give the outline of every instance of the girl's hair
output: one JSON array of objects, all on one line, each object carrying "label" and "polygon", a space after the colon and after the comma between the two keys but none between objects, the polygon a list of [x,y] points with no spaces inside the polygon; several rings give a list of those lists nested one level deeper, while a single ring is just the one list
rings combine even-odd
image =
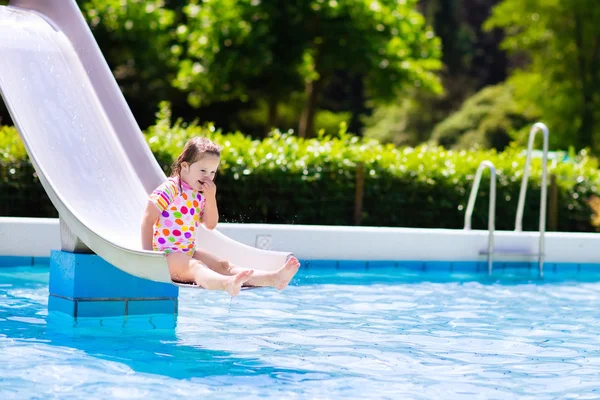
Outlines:
[{"label": "girl's hair", "polygon": [[192,164],[200,160],[207,154],[216,156],[220,156],[220,147],[207,138],[201,137],[194,137],[187,142],[177,159],[173,164],[171,168],[171,177],[177,176],[179,180],[180,191],[182,190],[181,185],[181,165],[185,162]]}]

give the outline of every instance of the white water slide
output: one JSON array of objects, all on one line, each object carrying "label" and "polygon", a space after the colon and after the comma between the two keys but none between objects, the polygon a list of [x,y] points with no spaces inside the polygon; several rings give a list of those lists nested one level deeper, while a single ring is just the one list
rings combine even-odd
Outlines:
[{"label": "white water slide", "polygon": [[[146,251],[141,248],[140,224],[148,194],[166,178],[150,150],[75,0],[11,0],[8,6],[0,6],[0,91],[42,184],[60,215],[62,250],[74,252],[93,252],[118,268],[134,276],[159,282],[172,283],[165,256],[161,252]],[[257,249],[237,242],[216,231],[200,229],[196,245],[243,267],[271,270],[280,267],[290,254]]]}]

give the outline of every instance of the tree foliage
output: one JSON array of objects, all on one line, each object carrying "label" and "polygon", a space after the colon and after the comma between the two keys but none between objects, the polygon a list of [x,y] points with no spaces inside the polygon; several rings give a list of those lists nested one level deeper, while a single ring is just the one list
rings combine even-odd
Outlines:
[{"label": "tree foliage", "polygon": [[[235,99],[246,101],[252,96],[262,95],[280,100],[293,89],[300,86],[295,70],[299,65],[302,51],[297,42],[301,40],[279,25],[294,14],[294,2],[286,2],[279,6],[274,2],[264,2],[249,0],[216,0],[205,2],[193,0],[183,9],[188,20],[178,26],[177,33],[182,49],[182,58],[175,83],[180,88],[189,92],[189,101],[196,106]],[[276,32],[283,36],[275,36]]]},{"label": "tree foliage", "polygon": [[500,0],[420,0],[419,7],[441,40],[443,52],[442,57],[443,66],[440,76],[445,91],[441,94],[430,93],[420,90],[412,90],[408,94],[404,93],[393,102],[376,107],[371,115],[363,120],[364,124],[363,135],[398,144],[417,145],[430,139],[434,127],[461,108],[464,101],[488,85],[495,85],[506,80],[507,56],[498,46],[502,38],[502,31],[498,29],[488,32],[483,30],[481,25],[489,16],[493,7]]},{"label": "tree foliage", "polygon": [[551,130],[552,146],[564,148],[573,143],[578,148],[590,147],[596,151],[600,149],[600,76],[600,24],[600,9],[596,0],[505,0],[493,9],[493,15],[485,24],[486,29],[503,28],[506,35],[501,47],[514,55],[526,60],[525,66],[516,70],[509,80],[515,88],[515,97],[521,108],[531,108],[538,111]]},{"label": "tree foliage", "polygon": [[506,83],[487,87],[465,101],[460,109],[436,126],[432,134],[432,141],[447,148],[462,149],[468,149],[473,147],[492,148],[502,151],[512,141],[521,138],[516,136],[535,121],[536,115],[525,115],[520,112],[514,100],[514,89]]},{"label": "tree foliage", "polygon": [[173,43],[172,33],[177,17],[176,10],[167,7],[164,0],[79,0],[79,4],[86,19],[121,88],[140,124],[144,127],[153,123],[154,111],[159,101],[173,96],[169,76],[174,75],[174,60],[171,47]]},{"label": "tree foliage", "polygon": [[326,2],[321,0],[297,0],[278,3],[253,0],[213,0],[203,3],[198,0],[192,0],[185,10],[188,22],[178,28],[180,41],[187,50],[180,64],[176,85],[190,93],[190,100],[196,105],[217,100],[241,99],[246,100],[254,95],[261,95],[270,100],[274,110],[278,100],[305,85],[306,102],[299,126],[301,135],[311,134],[315,114],[322,92],[337,71],[344,70],[352,77],[358,76],[364,84],[368,98],[377,101],[391,101],[400,90],[411,85],[440,92],[441,86],[435,72],[440,68],[440,50],[439,41],[416,8],[416,0],[400,2],[391,0],[343,0]]}]

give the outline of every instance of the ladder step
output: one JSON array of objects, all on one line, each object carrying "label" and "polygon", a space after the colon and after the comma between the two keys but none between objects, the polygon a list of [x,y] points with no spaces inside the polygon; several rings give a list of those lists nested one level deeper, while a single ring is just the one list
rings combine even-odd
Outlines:
[{"label": "ladder step", "polygon": [[[534,252],[518,250],[498,250],[491,252],[491,254],[496,255],[520,256],[525,257],[537,257],[541,256],[539,252]],[[487,255],[490,253],[486,250],[482,250],[478,253],[481,255]]]}]

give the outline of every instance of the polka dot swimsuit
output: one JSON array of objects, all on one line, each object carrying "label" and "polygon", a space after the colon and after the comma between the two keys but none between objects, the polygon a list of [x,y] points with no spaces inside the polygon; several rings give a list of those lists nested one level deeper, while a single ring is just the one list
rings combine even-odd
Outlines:
[{"label": "polka dot swimsuit", "polygon": [[181,180],[181,191],[179,185],[179,178],[170,178],[154,190],[150,196],[150,201],[158,208],[161,213],[154,226],[153,233],[153,249],[168,254],[172,252],[183,252],[192,257],[195,251],[195,245],[196,231],[204,213],[205,200],[201,193],[193,189]]}]

